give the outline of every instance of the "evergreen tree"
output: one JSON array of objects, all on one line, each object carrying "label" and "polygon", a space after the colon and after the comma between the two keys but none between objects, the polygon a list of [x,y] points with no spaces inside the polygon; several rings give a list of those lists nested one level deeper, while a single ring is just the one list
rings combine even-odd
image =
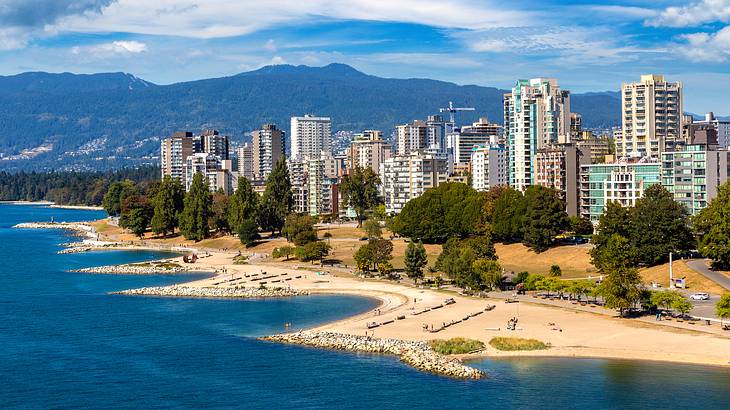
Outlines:
[{"label": "evergreen tree", "polygon": [[256,221],[251,218],[246,219],[239,225],[237,233],[241,242],[247,247],[253,246],[260,237],[258,229],[258,225]]},{"label": "evergreen tree", "polygon": [[180,225],[181,231],[185,238],[192,240],[199,241],[206,238],[209,232],[209,220],[211,213],[212,200],[207,181],[201,173],[196,173],[193,178],[189,191],[185,197],[184,202],[184,208],[181,216]]},{"label": "evergreen tree", "polygon": [[212,202],[210,222],[210,227],[218,232],[224,233],[231,232],[231,227],[229,226],[227,217],[229,205],[229,197],[221,190],[220,190],[212,195]]},{"label": "evergreen tree", "polygon": [[380,183],[380,177],[369,167],[355,167],[353,173],[344,176],[339,186],[339,192],[342,196],[344,206],[348,206],[354,209],[358,223],[359,228],[366,217],[366,212],[373,209],[381,202],[378,193],[378,187]]},{"label": "evergreen tree", "polygon": [[405,269],[405,273],[417,283],[419,279],[423,279],[423,269],[427,263],[427,254],[422,242],[415,243],[410,241],[406,249],[404,259]]},{"label": "evergreen tree", "polygon": [[285,158],[282,157],[276,164],[268,178],[266,184],[266,188],[262,198],[259,217],[261,227],[266,230],[270,230],[273,233],[278,230],[280,234],[287,215],[289,215],[293,206],[293,195],[291,189],[291,184]]},{"label": "evergreen tree", "polygon": [[693,225],[698,238],[698,249],[702,255],[712,260],[713,267],[717,269],[730,269],[730,182],[727,182],[719,187],[717,197],[712,200],[705,209],[693,218]]},{"label": "evergreen tree", "polygon": [[[592,238],[593,248],[590,252],[592,260],[592,264],[600,271],[605,271],[604,267],[609,261],[610,256],[604,255],[604,251],[607,243],[610,238],[616,234],[628,240],[631,229],[631,223],[630,210],[621,206],[618,202],[609,202],[600,218],[596,233]],[[639,262],[635,251],[626,256],[630,258],[627,262],[632,266],[636,266]]]},{"label": "evergreen tree", "polygon": [[695,242],[688,223],[688,213],[686,208],[681,204],[675,201],[670,193],[659,183],[646,189],[643,197],[639,199],[631,210],[630,227],[631,231],[629,238],[632,245],[637,251],[639,262],[649,265],[655,265],[667,261],[671,252],[680,253],[688,251],[694,247]]},{"label": "evergreen tree", "polygon": [[293,242],[296,246],[302,246],[310,242],[318,241],[317,235],[314,229],[314,220],[310,215],[294,214],[290,214],[286,219],[282,232],[289,242]]},{"label": "evergreen tree", "polygon": [[131,231],[137,236],[142,238],[148,227],[154,210],[145,197],[139,195],[136,195],[125,198],[119,223],[120,226]]},{"label": "evergreen tree", "polygon": [[125,199],[140,194],[134,182],[127,180],[112,183],[106,194],[104,195],[102,203],[104,208],[110,216],[120,216],[122,212],[122,205]]},{"label": "evergreen tree", "polygon": [[536,185],[527,188],[525,192],[524,199],[527,204],[525,214],[523,226],[524,232],[523,243],[536,252],[541,252],[547,250],[553,243],[555,237],[568,227],[568,219],[564,202],[561,200],[557,191],[553,189]]},{"label": "evergreen tree", "polygon": [[170,176],[165,176],[157,192],[152,201],[154,208],[153,216],[151,222],[151,227],[153,232],[165,236],[169,233],[173,233],[178,226],[178,220],[179,214],[182,210],[182,204],[184,197],[184,191],[181,184],[177,179],[173,180]]},{"label": "evergreen tree", "polygon": [[239,177],[237,189],[229,200],[227,215],[227,222],[232,231],[237,232],[246,219],[258,220],[259,196],[254,190],[249,180],[243,177]]}]

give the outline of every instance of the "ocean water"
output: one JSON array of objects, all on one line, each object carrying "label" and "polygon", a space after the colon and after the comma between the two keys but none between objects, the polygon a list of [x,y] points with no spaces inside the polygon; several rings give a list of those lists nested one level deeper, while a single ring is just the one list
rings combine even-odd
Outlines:
[{"label": "ocean water", "polygon": [[319,350],[305,347],[278,345],[256,340],[257,336],[282,331],[282,323],[291,322],[297,327],[307,327],[371,309],[376,302],[362,297],[322,296],[250,301],[131,297],[106,294],[111,291],[191,280],[191,275],[156,276],[90,275],[65,272],[72,268],[146,260],[164,255],[158,252],[115,251],[57,255],[58,244],[70,240],[65,233],[53,230],[22,230],[9,228],[19,222],[49,220],[52,214],[57,221],[87,220],[102,215],[98,212],[54,209],[38,206],[0,205],[0,408],[265,408],[269,409],[358,408],[470,409],[475,408],[704,408],[730,408],[730,371],[726,369],[643,362],[588,359],[528,359],[488,360],[472,363],[488,372],[489,378],[477,381],[459,381],[419,372],[390,357]]}]

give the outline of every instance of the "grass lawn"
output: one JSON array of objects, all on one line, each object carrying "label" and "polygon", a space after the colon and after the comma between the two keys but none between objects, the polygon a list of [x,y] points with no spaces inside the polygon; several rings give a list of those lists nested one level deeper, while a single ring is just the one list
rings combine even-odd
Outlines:
[{"label": "grass lawn", "polygon": [[544,350],[549,348],[549,345],[535,339],[526,339],[514,337],[495,337],[490,340],[489,344],[497,350],[506,351],[521,351]]}]

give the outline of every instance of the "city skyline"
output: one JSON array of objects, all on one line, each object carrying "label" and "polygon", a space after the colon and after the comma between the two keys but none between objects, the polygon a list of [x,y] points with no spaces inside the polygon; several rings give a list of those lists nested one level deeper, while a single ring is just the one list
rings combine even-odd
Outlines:
[{"label": "city skyline", "polygon": [[619,91],[621,83],[647,73],[664,74],[670,81],[683,81],[686,91],[686,110],[700,114],[710,110],[722,115],[730,115],[730,104],[724,98],[728,76],[730,1],[720,0],[682,1],[555,2],[516,1],[505,4],[459,0],[449,2],[423,1],[354,1],[346,2],[312,1],[305,4],[282,0],[258,4],[249,2],[163,1],[152,4],[135,0],[77,0],[65,2],[5,0],[0,11],[0,75],[9,75],[27,71],[75,72],[79,73],[125,71],[159,84],[230,75],[272,64],[302,64],[319,66],[334,62],[346,63],[369,74],[398,78],[421,77],[509,89],[516,78],[555,77],[571,92]]}]

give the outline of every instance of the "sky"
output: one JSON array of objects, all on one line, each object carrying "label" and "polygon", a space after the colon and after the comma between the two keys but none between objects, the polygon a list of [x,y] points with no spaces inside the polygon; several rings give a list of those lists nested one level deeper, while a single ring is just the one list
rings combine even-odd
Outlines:
[{"label": "sky", "polygon": [[619,0],[613,1],[439,0],[0,0],[0,76],[32,71],[89,73],[122,71],[159,84],[231,75],[273,64],[286,64],[320,66],[335,62],[348,64],[366,73],[393,78],[431,78],[459,83],[510,88],[517,79],[543,76],[558,78],[561,87],[575,92],[619,90],[621,82],[636,81],[641,74],[664,73],[668,80],[684,82],[686,111],[730,115],[730,0]]}]

